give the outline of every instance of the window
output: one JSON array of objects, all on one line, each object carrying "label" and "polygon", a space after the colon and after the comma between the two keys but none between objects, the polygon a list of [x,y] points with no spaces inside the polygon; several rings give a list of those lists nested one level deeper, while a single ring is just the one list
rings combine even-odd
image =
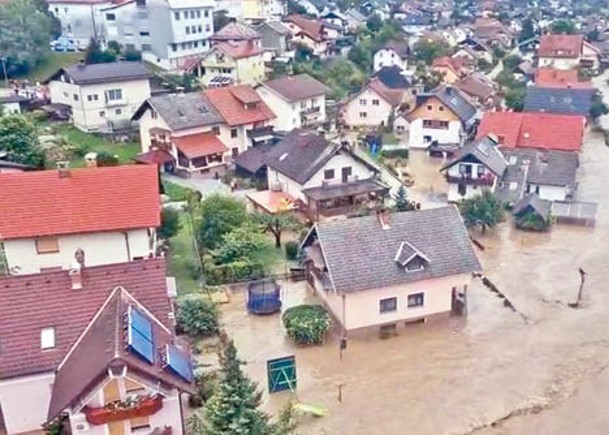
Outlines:
[{"label": "window", "polygon": [[36,239],[36,245],[37,253],[40,254],[51,253],[55,253],[59,252],[58,238],[48,238]]},{"label": "window", "polygon": [[430,142],[432,141],[432,137],[429,135],[424,135],[423,138],[424,142]]},{"label": "window", "polygon": [[424,306],[424,293],[420,292],[422,293],[418,293],[410,294],[407,297],[407,302],[408,308],[420,307]]},{"label": "window", "polygon": [[324,179],[327,180],[334,179],[335,173],[334,174],[334,169],[326,169],[328,170],[324,170]]},{"label": "window", "polygon": [[115,21],[116,19],[116,18],[115,14],[111,13],[107,13],[106,16],[106,20],[109,21]]},{"label": "window", "polygon": [[373,101],[372,99],[372,105],[377,106],[379,106],[380,102],[378,99],[374,99]]},{"label": "window", "polygon": [[55,347],[55,331],[54,327],[49,327],[41,330],[41,349],[50,349]]},{"label": "window", "polygon": [[158,114],[155,110],[151,110],[151,117],[152,119],[156,119],[158,118]]},{"label": "window", "polygon": [[107,98],[108,101],[112,101],[121,100],[122,98],[122,90],[120,89],[115,89],[111,90],[108,90],[106,94]]},{"label": "window", "polygon": [[150,32],[148,31],[140,31],[140,36],[150,36]]},{"label": "window", "polygon": [[202,33],[202,26],[200,25],[197,26],[197,31],[198,33]]},{"label": "window", "polygon": [[360,112],[359,117],[362,118],[362,119],[367,117],[367,113],[365,112]]},{"label": "window", "polygon": [[194,48],[198,48],[198,41],[194,41],[194,42],[193,45],[194,43]]},{"label": "window", "polygon": [[78,94],[73,94],[73,97],[74,101],[79,101],[79,97]]},{"label": "window", "polygon": [[149,432],[148,428],[149,429],[151,428],[148,415],[144,417],[135,417],[131,419],[130,420],[130,428],[131,432],[134,432],[142,430],[143,431]]},{"label": "window", "polygon": [[191,33],[193,34],[197,33],[197,27],[193,25],[192,27],[191,25]]},{"label": "window", "polygon": [[190,27],[186,27],[185,30],[185,31],[187,35],[190,34]]},{"label": "window", "polygon": [[535,187],[535,192],[538,196],[540,193],[540,186],[538,185],[536,186]]},{"label": "window", "polygon": [[177,44],[173,43],[172,45],[171,43],[172,51],[175,52],[177,51]]},{"label": "window", "polygon": [[65,91],[63,93],[64,98],[69,98],[69,93]]},{"label": "window", "polygon": [[87,97],[87,101],[92,102],[93,100],[93,95],[88,95]]},{"label": "window", "polygon": [[211,30],[211,29],[210,25],[206,25],[205,28],[206,32],[210,32]]},{"label": "window", "polygon": [[142,44],[141,49],[142,47],[142,51],[151,51],[151,44]]},{"label": "window", "polygon": [[433,106],[431,105],[427,105],[427,110],[429,111],[433,110]]},{"label": "window", "polygon": [[231,138],[237,138],[238,136],[238,131],[235,127],[234,129],[231,129]]},{"label": "window", "polygon": [[392,298],[381,299],[379,302],[379,311],[381,314],[384,313],[394,312],[397,311],[397,297],[390,297]]},{"label": "window", "polygon": [[115,112],[116,115],[120,115],[122,114],[122,110],[119,108],[120,109],[116,109]]},{"label": "window", "polygon": [[100,117],[103,118],[105,117],[105,111],[100,111],[99,114]]},{"label": "window", "polygon": [[201,17],[201,13],[200,10],[197,10],[196,13],[196,17],[199,18]]},{"label": "window", "polygon": [[205,10],[204,13],[204,15],[207,19],[209,16],[209,10]]},{"label": "window", "polygon": [[196,11],[192,10],[190,12],[190,19],[194,19],[195,17],[195,12]]},{"label": "window", "polygon": [[438,123],[438,127],[443,129],[447,129],[449,125],[449,122],[447,121],[439,121]]},{"label": "window", "polygon": [[431,127],[433,124],[434,123],[430,120],[423,120],[423,127]]},{"label": "window", "polygon": [[484,177],[484,176],[486,172],[484,167],[485,166],[479,165],[477,167],[477,177],[480,178]]},{"label": "window", "polygon": [[442,112],[444,111],[444,106],[441,106],[441,104],[438,108],[439,111]]},{"label": "window", "polygon": [[216,126],[212,128],[212,132],[216,135],[220,135],[220,128],[217,126]]},{"label": "window", "polygon": [[184,17],[184,19],[188,19],[188,11],[184,11],[183,13]]},{"label": "window", "polygon": [[366,99],[361,99],[360,98],[359,103],[361,106],[365,106],[367,103]]},{"label": "window", "polygon": [[180,20],[180,14],[179,12],[175,12],[174,15],[175,20],[178,21]]},{"label": "window", "polygon": [[464,173],[468,172],[468,165],[464,164],[459,164],[458,168],[461,175],[466,174]]}]

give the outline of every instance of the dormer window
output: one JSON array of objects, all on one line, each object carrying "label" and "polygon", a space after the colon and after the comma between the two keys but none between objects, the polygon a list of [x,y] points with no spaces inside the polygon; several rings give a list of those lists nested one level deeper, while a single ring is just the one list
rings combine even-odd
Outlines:
[{"label": "dormer window", "polygon": [[50,328],[45,328],[41,330],[41,349],[45,350],[46,349],[51,349],[55,347],[55,331],[54,327],[48,327]]},{"label": "dormer window", "polygon": [[427,256],[408,242],[402,242],[394,260],[408,272],[414,272],[426,270],[430,262]]}]

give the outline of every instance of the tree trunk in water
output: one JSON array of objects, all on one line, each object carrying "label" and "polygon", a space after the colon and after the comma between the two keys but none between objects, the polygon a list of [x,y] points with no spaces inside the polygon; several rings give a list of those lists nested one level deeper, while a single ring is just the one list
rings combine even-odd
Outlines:
[{"label": "tree trunk in water", "polygon": [[281,248],[281,231],[277,231],[279,232],[274,232],[275,238],[275,247],[277,248]]}]

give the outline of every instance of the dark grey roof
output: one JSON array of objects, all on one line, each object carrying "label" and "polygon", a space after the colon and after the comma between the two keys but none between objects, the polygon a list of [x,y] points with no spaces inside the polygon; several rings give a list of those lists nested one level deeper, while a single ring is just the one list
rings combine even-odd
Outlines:
[{"label": "dark grey roof", "polygon": [[533,86],[528,88],[524,102],[524,107],[525,111],[554,113],[565,114],[575,114],[584,116],[588,116],[592,102],[592,98],[595,91],[592,89],[566,89],[548,88]]},{"label": "dark grey roof", "polygon": [[548,200],[541,199],[537,194],[533,193],[523,197],[514,207],[512,212],[515,216],[520,215],[530,210],[535,212],[545,220],[549,218],[552,206],[552,202]]},{"label": "dark grey roof", "polygon": [[441,169],[444,170],[462,161],[467,157],[472,156],[498,176],[501,177],[506,169],[508,163],[497,146],[497,142],[489,136],[479,139],[469,144],[464,146],[456,152],[454,158],[446,165]]},{"label": "dark grey roof", "polygon": [[194,92],[183,94],[170,94],[155,96],[150,98],[140,106],[133,116],[133,120],[137,120],[141,117],[148,107],[152,107],[167,124],[172,131],[218,124],[223,122],[223,119],[205,95],[201,92]]},{"label": "dark grey roof", "polygon": [[144,79],[149,78],[150,74],[141,62],[122,62],[118,62],[84,65],[76,65],[60,69],[59,71],[52,76],[50,80],[56,79],[64,73],[68,75],[74,83],[80,85]]},{"label": "dark grey roof", "polygon": [[281,35],[286,35],[290,33],[290,29],[282,23],[278,21],[264,21],[254,28],[257,30],[261,29],[263,27],[268,27],[272,29],[274,31]]},{"label": "dark grey roof", "polygon": [[340,183],[323,186],[304,189],[302,191],[305,195],[317,201],[354,195],[359,195],[367,193],[373,193],[388,192],[390,188],[374,179],[365,179],[344,183]]},{"label": "dark grey roof", "polygon": [[[0,168],[13,169],[21,170],[26,171],[38,169],[35,167],[30,165],[12,162],[7,160],[2,160],[4,159],[0,158]],[[0,152],[0,157],[3,157],[2,152]]]},{"label": "dark grey roof", "polygon": [[476,115],[477,111],[473,103],[460,91],[456,88],[451,86],[446,86],[441,88],[434,93],[422,94],[417,97],[417,105],[423,104],[428,99],[434,96],[436,97],[459,117],[462,122],[466,123],[472,123]]},{"label": "dark grey roof", "polygon": [[330,143],[324,138],[314,133],[297,129],[288,134],[270,150],[265,154],[264,159],[268,166],[272,168],[302,184],[315,174],[331,157],[338,153],[341,148],[339,144]]},{"label": "dark grey roof", "polygon": [[272,147],[265,145],[259,145],[257,146],[248,148],[247,150],[239,154],[233,161],[236,166],[246,170],[247,171],[252,174],[256,174],[259,170],[263,168],[265,164],[263,155]]},{"label": "dark grey roof", "polygon": [[306,99],[322,95],[329,94],[332,90],[314,78],[307,74],[301,74],[294,76],[286,76],[264,82],[263,85],[271,89],[283,97],[290,102],[297,102]]},{"label": "dark grey roof", "polygon": [[402,74],[403,70],[399,66],[394,65],[394,66],[383,67],[371,77],[378,77],[381,82],[387,87],[391,89],[407,89],[411,87],[410,81]]},{"label": "dark grey roof", "polygon": [[531,149],[506,149],[502,151],[506,160],[513,166],[515,165],[520,166],[528,162],[528,167],[526,180],[528,184],[533,184],[557,186],[575,186],[576,180],[576,174],[579,162],[577,153],[564,151],[559,151]]},{"label": "dark grey roof", "polygon": [[[332,282],[337,292],[353,292],[373,289],[459,274],[465,274],[481,270],[480,264],[475,254],[467,231],[455,205],[434,209],[396,213],[390,215],[389,228],[383,230],[377,215],[317,223],[315,228]],[[429,262],[422,271],[409,272],[395,261],[396,254],[403,242],[407,242],[424,252]]]}]

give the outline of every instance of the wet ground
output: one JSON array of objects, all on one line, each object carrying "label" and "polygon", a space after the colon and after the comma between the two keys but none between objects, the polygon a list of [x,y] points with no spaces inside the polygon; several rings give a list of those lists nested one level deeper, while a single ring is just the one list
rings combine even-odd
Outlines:
[{"label": "wet ground", "polygon": [[[500,300],[477,282],[469,291],[469,317],[401,329],[398,337],[383,341],[374,336],[351,340],[341,361],[335,336],[322,347],[296,348],[284,339],[278,315],[263,318],[245,315],[243,293],[237,293],[225,310],[225,320],[252,377],[266,390],[266,359],[296,354],[299,384],[297,390],[300,401],[322,404],[328,408],[329,415],[321,419],[305,418],[298,429],[301,434],[514,434],[609,434],[609,415],[605,406],[609,384],[609,248],[609,191],[605,180],[609,170],[609,151],[598,134],[588,132],[580,159],[578,200],[599,202],[599,211],[596,228],[556,225],[549,234],[536,234],[517,231],[508,223],[479,238],[486,247],[483,252],[478,251],[485,273],[512,302],[522,315],[506,309]],[[428,161],[423,153],[414,152],[409,165],[417,180],[410,194],[425,204],[434,205],[442,202],[446,187],[438,174],[440,160]],[[307,297],[302,284],[289,284],[283,289],[286,306],[298,303]],[[577,296],[580,266],[587,272],[582,309],[573,309],[568,306]],[[274,412],[284,404],[289,395],[282,393],[265,398],[265,409]],[[338,385],[342,385],[342,402],[338,401]]]}]

